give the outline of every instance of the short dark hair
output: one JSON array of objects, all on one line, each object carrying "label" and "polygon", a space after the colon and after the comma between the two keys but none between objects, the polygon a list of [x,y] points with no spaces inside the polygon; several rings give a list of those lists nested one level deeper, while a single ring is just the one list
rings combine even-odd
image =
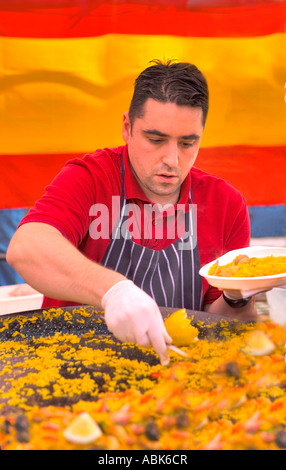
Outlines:
[{"label": "short dark hair", "polygon": [[135,81],[134,91],[129,110],[129,117],[132,128],[135,118],[144,116],[144,105],[149,97],[160,102],[165,103],[169,102],[184,106],[197,107],[201,108],[203,113],[202,123],[204,127],[206,121],[209,103],[209,95],[207,82],[203,74],[195,65],[188,63],[168,61],[164,63],[158,60],[153,60],[154,64],[142,71]]}]

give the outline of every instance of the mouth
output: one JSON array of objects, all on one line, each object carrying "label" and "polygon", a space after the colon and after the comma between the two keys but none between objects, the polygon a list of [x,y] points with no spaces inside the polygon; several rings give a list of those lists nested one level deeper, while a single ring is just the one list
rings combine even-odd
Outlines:
[{"label": "mouth", "polygon": [[178,178],[178,176],[173,174],[157,174],[156,176],[160,181],[167,182],[173,182],[177,180]]}]

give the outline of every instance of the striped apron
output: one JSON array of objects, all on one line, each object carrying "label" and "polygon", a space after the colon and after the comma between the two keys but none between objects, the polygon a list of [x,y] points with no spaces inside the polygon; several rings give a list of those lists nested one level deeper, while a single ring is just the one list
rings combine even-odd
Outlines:
[{"label": "striped apron", "polygon": [[[121,209],[111,240],[105,253],[101,264],[120,273],[132,281],[154,299],[158,305],[163,307],[184,308],[195,310],[202,310],[202,280],[198,273],[200,268],[200,260],[197,242],[194,247],[192,235],[179,238],[165,249],[159,250],[153,250],[135,243],[130,236],[122,236],[121,229],[125,225],[128,218],[128,213],[126,213],[125,184],[123,160],[122,161],[122,176]],[[185,216],[186,233],[189,233],[190,223],[194,227],[195,220],[192,209]],[[182,243],[188,243],[188,249],[182,249]],[[192,201],[192,192],[190,196]]]}]

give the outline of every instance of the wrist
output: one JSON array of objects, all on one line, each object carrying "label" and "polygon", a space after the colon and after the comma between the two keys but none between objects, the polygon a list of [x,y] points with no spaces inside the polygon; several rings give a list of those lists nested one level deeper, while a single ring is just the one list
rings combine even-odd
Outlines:
[{"label": "wrist", "polygon": [[112,293],[116,293],[118,290],[122,289],[124,283],[125,284],[133,284],[133,281],[130,280],[126,278],[122,277],[123,278],[119,279],[112,285],[107,289],[101,299],[101,305],[104,309],[108,300],[108,299]]},{"label": "wrist", "polygon": [[226,296],[224,292],[223,291],[222,295],[225,302],[232,308],[240,308],[245,306],[251,301],[252,297],[253,296],[246,297],[248,298],[232,299]]}]

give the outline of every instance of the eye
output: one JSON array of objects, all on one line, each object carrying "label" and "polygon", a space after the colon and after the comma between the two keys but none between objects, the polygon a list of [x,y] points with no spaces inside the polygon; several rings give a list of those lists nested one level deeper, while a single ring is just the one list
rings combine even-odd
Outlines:
[{"label": "eye", "polygon": [[186,142],[181,142],[181,146],[184,148],[188,148],[193,146],[195,142],[196,141],[184,141]]},{"label": "eye", "polygon": [[149,138],[149,142],[151,142],[153,144],[157,145],[163,143],[164,141],[163,139],[151,138]]}]

